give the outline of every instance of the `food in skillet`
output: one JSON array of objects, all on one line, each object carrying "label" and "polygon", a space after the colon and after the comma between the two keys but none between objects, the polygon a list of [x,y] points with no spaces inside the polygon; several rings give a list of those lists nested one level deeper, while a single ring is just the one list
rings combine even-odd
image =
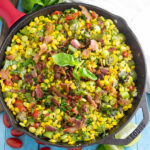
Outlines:
[{"label": "food in skillet", "polygon": [[81,11],[73,8],[63,11],[55,11],[48,16],[42,16],[34,18],[31,22],[17,33],[13,38],[10,46],[6,50],[6,57],[3,68],[0,72],[2,90],[4,99],[10,109],[15,116],[20,126],[24,127],[37,136],[41,137],[45,137],[52,142],[65,142],[72,145],[78,141],[89,141],[94,139],[99,136],[104,136],[107,130],[112,129],[120,120],[124,115],[125,111],[132,107],[132,102],[137,95],[137,90],[135,86],[136,74],[134,70],[135,66],[132,57],[131,51],[129,46],[125,44],[125,36],[119,32],[112,20],[100,16],[93,11],[89,11],[84,7],[80,5]]}]

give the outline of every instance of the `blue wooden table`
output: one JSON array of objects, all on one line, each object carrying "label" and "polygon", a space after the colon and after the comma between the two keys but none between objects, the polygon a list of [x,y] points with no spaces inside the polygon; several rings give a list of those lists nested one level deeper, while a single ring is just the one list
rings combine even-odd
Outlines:
[{"label": "blue wooden table", "polygon": [[[141,139],[140,139],[138,143],[131,147],[124,149],[127,150],[150,150],[150,122],[147,127],[146,127],[142,133]],[[13,149],[9,147],[5,141],[7,140],[5,139],[12,137],[10,133],[10,132],[12,128],[8,129],[3,125],[3,113],[0,113],[0,150],[13,150]],[[18,138],[23,141],[23,147],[17,150],[38,150],[43,146],[36,143],[33,139],[26,135],[24,135]],[[141,121],[142,117],[142,115],[141,110],[138,110],[138,111],[131,121],[137,124]],[[96,147],[99,145],[95,145],[91,146],[88,147],[82,149],[84,150],[96,150]],[[51,147],[51,150],[66,150],[65,148]],[[149,107],[149,111],[150,109],[150,94],[147,94],[148,103]],[[18,9],[21,10],[20,2],[19,0]],[[0,30],[1,28],[1,22],[0,24]]]}]

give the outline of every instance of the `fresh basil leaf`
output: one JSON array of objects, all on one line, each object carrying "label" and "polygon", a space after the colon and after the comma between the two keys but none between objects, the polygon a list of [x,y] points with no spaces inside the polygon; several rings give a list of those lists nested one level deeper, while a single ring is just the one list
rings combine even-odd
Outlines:
[{"label": "fresh basil leaf", "polygon": [[17,64],[17,62],[15,61],[10,60],[6,60],[4,66],[3,67],[4,71],[6,69],[11,65]]},{"label": "fresh basil leaf", "polygon": [[73,70],[73,77],[78,80],[80,80],[80,78],[76,68]]},{"label": "fresh basil leaf", "polygon": [[60,66],[64,67],[65,66],[74,66],[75,64],[75,62],[73,56],[69,54],[61,53],[57,53],[59,54],[56,54],[52,56],[55,63]]},{"label": "fresh basil leaf", "polygon": [[97,77],[87,69],[85,68],[81,68],[83,67],[79,68],[79,73],[81,77],[83,77],[88,78],[93,80],[97,80]]}]

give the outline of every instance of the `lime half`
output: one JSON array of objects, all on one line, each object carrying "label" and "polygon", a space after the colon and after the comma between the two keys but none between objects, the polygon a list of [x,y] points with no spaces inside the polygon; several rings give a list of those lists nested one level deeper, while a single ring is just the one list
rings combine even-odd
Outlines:
[{"label": "lime half", "polygon": [[97,149],[98,150],[124,150],[124,147],[123,146],[115,145],[105,145],[101,144],[103,145],[99,145]]},{"label": "lime half", "polygon": [[[137,125],[133,123],[130,123],[126,125],[122,130],[118,132],[115,136],[116,139],[124,139],[128,136],[134,131],[137,126]],[[129,144],[124,146],[127,147],[131,146],[137,143],[141,136],[141,134],[140,134]]]}]

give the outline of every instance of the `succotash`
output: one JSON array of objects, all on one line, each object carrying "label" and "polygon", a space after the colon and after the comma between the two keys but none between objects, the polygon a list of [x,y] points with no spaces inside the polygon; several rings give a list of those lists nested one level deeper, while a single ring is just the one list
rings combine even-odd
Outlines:
[{"label": "succotash", "polygon": [[79,10],[73,8],[68,9],[63,12],[59,11],[55,11],[47,16],[40,16],[35,18],[26,26],[19,31],[13,36],[11,44],[7,48],[5,53],[6,57],[2,68],[0,72],[0,81],[5,102],[15,117],[19,125],[28,130],[32,133],[39,137],[43,137],[53,143],[62,142],[70,144],[74,144],[79,141],[90,141],[99,136],[103,137],[108,134],[108,131],[118,124],[119,121],[132,106],[132,102],[137,95],[137,89],[135,85],[135,81],[137,77],[135,70],[135,66],[132,54],[129,46],[125,44],[125,38],[123,34],[119,32],[113,21],[97,14],[95,11],[88,10],[81,5]]}]

